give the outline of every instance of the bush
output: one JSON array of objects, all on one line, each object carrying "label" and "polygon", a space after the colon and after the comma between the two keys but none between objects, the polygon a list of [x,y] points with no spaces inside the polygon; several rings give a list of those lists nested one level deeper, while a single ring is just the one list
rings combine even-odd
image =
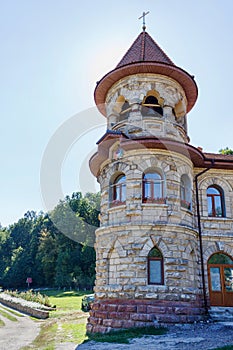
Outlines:
[{"label": "bush", "polygon": [[33,290],[29,290],[25,292],[18,292],[17,290],[13,291],[6,290],[5,293],[10,295],[14,297],[19,297],[25,300],[30,301],[36,302],[46,306],[51,307],[52,305],[50,304],[48,296],[42,294],[38,292],[36,294]]}]

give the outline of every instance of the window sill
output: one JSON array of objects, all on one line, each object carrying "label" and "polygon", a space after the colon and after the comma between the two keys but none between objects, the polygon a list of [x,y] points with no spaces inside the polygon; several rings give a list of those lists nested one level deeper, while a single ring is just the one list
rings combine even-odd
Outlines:
[{"label": "window sill", "polygon": [[156,207],[160,207],[161,209],[161,207],[166,208],[169,206],[165,203],[162,204],[158,203],[148,202],[144,202],[146,203],[142,203],[142,208],[145,207],[154,207],[152,208]]},{"label": "window sill", "polygon": [[218,221],[218,220],[223,221],[232,221],[233,219],[228,217],[217,217],[204,216],[200,217],[202,218],[202,220]]},{"label": "window sill", "polygon": [[122,203],[120,204],[112,205],[112,206],[108,208],[108,212],[116,211],[117,210],[121,210],[126,208],[126,203]]}]

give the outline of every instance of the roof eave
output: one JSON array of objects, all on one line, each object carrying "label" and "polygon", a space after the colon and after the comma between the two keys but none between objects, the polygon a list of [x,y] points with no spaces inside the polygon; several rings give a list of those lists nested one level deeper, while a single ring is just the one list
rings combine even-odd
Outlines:
[{"label": "roof eave", "polygon": [[115,69],[106,74],[97,84],[94,94],[95,102],[100,112],[105,116],[106,116],[105,102],[107,94],[110,88],[118,81],[124,77],[136,74],[145,73],[151,73],[164,75],[169,77],[177,81],[183,88],[185,92],[188,101],[187,112],[191,110],[195,103],[197,99],[198,93],[198,89],[194,77],[181,68],[176,66],[164,63],[158,62],[144,62],[134,62],[130,64],[125,65]]}]

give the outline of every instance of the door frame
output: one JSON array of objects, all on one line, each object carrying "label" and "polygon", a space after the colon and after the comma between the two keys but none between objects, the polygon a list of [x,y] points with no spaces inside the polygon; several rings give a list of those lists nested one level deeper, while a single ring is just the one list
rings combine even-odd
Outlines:
[{"label": "door frame", "polygon": [[[224,269],[227,268],[232,268],[233,270],[233,264],[207,264],[208,270],[208,283],[209,287],[210,305],[213,306],[226,306],[233,307],[233,291],[228,291],[226,290],[225,279]],[[212,267],[215,268],[219,268],[220,274],[220,278],[221,290],[219,291],[212,291],[211,277],[210,270]]]}]

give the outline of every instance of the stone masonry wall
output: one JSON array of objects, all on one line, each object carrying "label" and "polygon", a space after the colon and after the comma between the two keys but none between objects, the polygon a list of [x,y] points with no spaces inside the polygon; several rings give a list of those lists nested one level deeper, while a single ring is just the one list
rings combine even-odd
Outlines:
[{"label": "stone masonry wall", "polygon": [[163,301],[149,300],[132,300],[110,299],[108,300],[96,301],[93,306],[88,321],[87,328],[87,332],[98,332],[105,333],[114,330],[125,328],[138,327],[142,327],[166,323],[190,323],[203,320],[206,316],[201,305],[200,300],[197,299],[192,302],[184,302],[161,300]]},{"label": "stone masonry wall", "polygon": [[[158,225],[152,226],[148,225],[132,226],[129,227],[121,225],[113,228],[101,228],[96,231],[96,274],[96,282],[95,291],[97,298],[124,298],[128,299],[133,298],[139,299],[170,300],[194,301],[200,289],[200,277],[198,259],[199,261],[196,232],[186,227],[170,225]],[[164,285],[148,285],[147,257],[149,252],[155,246],[159,248],[164,258]]]}]

